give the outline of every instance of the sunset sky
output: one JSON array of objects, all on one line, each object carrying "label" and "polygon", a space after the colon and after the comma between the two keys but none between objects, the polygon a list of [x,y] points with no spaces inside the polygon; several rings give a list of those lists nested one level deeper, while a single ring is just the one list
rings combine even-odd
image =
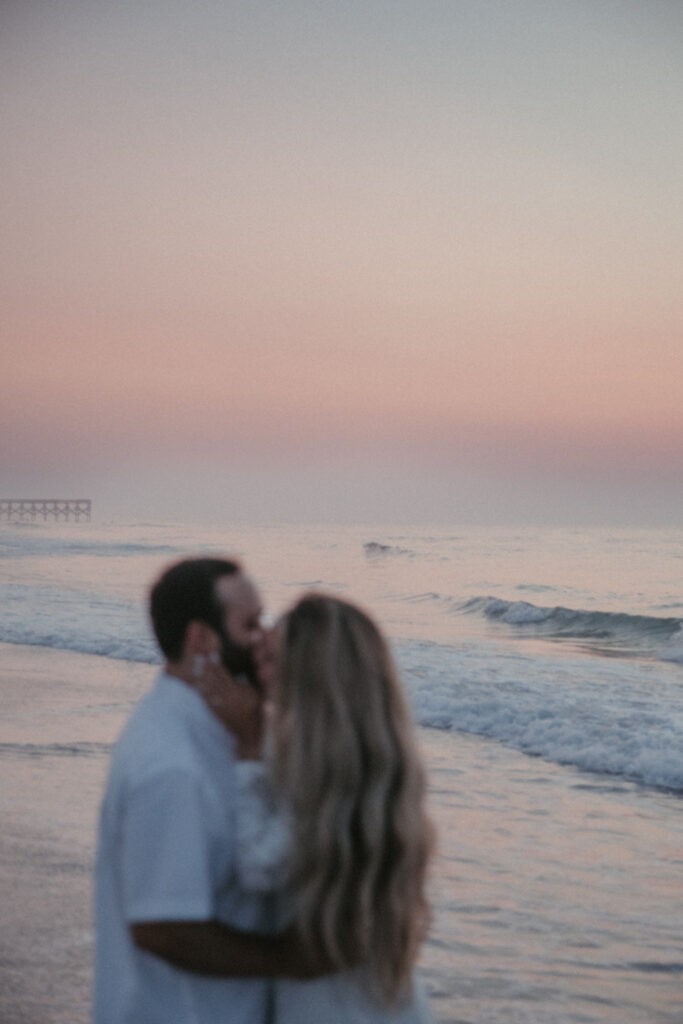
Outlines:
[{"label": "sunset sky", "polygon": [[683,516],[683,4],[670,0],[271,0],[4,0],[0,7],[0,127],[2,131],[2,434],[1,497],[92,497],[101,518],[112,512],[254,518],[680,523]]}]

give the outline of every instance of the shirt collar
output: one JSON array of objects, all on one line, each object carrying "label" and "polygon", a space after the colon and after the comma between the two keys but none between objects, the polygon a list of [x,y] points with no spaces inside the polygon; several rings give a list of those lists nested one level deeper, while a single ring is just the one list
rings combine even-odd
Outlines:
[{"label": "shirt collar", "polygon": [[207,736],[211,736],[228,745],[230,751],[234,752],[236,745],[236,739],[226,726],[214,715],[201,696],[194,688],[179,678],[161,669],[157,678],[157,686],[163,689],[169,698],[182,705],[191,716],[197,721],[201,728],[207,730]]}]

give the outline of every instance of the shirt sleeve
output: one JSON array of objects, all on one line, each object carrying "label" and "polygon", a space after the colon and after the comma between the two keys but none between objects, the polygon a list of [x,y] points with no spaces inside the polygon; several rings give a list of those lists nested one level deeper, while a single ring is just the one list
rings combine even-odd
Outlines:
[{"label": "shirt sleeve", "polygon": [[124,914],[128,922],[190,920],[210,920],[215,916],[216,870],[216,832],[211,827],[211,813],[200,781],[189,773],[172,771],[144,780],[128,794],[121,834]]},{"label": "shirt sleeve", "polygon": [[270,786],[265,767],[262,762],[241,760],[236,762],[237,810],[236,835],[236,870],[242,886],[249,891],[267,893],[283,888],[286,882],[291,855],[291,820],[287,810],[277,802]]}]

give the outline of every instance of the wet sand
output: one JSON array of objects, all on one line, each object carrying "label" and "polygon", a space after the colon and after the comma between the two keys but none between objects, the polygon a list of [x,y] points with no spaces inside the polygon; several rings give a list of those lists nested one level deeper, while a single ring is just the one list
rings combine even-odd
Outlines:
[{"label": "wet sand", "polygon": [[[434,927],[423,952],[422,966],[439,1024],[679,1024],[683,1016],[683,946],[680,909],[683,892],[683,829],[680,798],[664,792],[644,802],[635,786],[533,760],[490,741],[432,730],[419,730],[430,778],[431,805],[440,838],[433,875]],[[97,811],[111,746],[134,702],[152,682],[153,667],[45,649],[0,645],[1,722],[0,871],[4,925],[0,939],[0,1021],[4,1024],[87,1024],[89,1017],[92,952],[91,880]]]}]

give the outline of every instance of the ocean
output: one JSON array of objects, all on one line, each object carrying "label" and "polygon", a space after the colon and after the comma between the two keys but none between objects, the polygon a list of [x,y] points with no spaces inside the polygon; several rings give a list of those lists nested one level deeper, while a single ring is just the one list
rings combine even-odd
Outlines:
[{"label": "ocean", "polygon": [[323,589],[357,601],[375,615],[391,640],[416,721],[430,780],[430,804],[439,838],[431,885],[435,921],[420,962],[437,1020],[443,1024],[671,1024],[683,1018],[683,529],[552,529],[539,527],[262,525],[113,522],[0,524],[1,771],[0,881],[4,924],[0,941],[0,1020],[5,1024],[84,1024],[88,1021],[92,947],[90,888],[97,810],[112,745],[134,703],[151,683],[158,659],[144,609],[150,580],[170,561],[195,553],[238,555],[256,579],[273,620],[305,589]]}]

